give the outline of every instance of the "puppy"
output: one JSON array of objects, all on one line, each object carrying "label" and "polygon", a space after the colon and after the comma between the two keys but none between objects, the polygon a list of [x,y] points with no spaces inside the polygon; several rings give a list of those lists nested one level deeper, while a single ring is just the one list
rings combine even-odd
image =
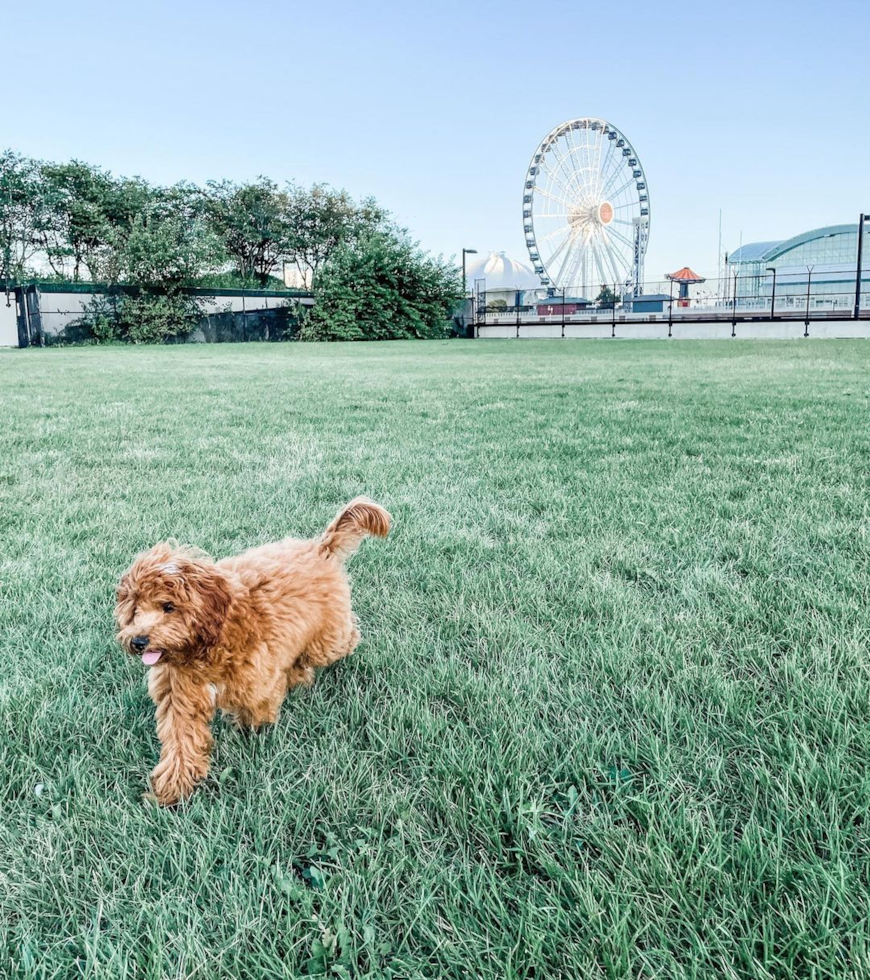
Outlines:
[{"label": "puppy", "polygon": [[299,684],[311,685],[315,667],[323,667],[351,653],[361,638],[351,607],[350,590],[344,564],[367,535],[386,537],[390,528],[391,516],[379,505],[360,496],[342,509],[320,538],[307,541],[293,539],[267,544],[216,562],[196,550],[163,543],[138,556],[119,582],[115,614],[120,645],[150,668],[148,690],[156,706],[157,734],[162,747],[159,761],[150,778],[154,797],[162,805],[171,805],[187,797],[208,772],[212,737],[209,725],[218,706],[237,724],[253,728],[276,721],[287,690]]}]

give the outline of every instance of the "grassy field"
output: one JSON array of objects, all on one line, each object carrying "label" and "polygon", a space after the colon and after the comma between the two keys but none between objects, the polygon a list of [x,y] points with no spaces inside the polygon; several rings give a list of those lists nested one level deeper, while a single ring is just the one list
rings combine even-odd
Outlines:
[{"label": "grassy field", "polygon": [[[4,978],[274,978],[299,976],[572,980],[591,978],[857,978],[870,976],[870,613],[870,346],[865,342],[459,342],[427,344],[232,346],[6,352],[0,356],[3,413],[0,496],[0,976]],[[317,534],[341,504],[361,491],[386,504],[397,519],[389,540],[366,543],[351,567],[364,640],[356,653],[289,700],[275,729],[248,737],[217,722],[214,770],[193,801],[173,812],[147,808],[140,799],[158,747],[141,664],[113,647],[113,584],[136,552],[169,535],[224,555],[280,536]]]}]

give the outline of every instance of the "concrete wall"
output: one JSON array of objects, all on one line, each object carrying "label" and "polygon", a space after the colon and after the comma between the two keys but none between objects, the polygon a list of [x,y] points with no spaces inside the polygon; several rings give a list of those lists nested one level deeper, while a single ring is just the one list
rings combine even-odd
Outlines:
[{"label": "concrete wall", "polygon": [[0,292],[0,347],[18,347],[18,337],[16,313],[16,307],[13,294],[10,294],[10,306],[6,307],[6,298],[4,293]]},{"label": "concrete wall", "polygon": [[[43,330],[48,335],[57,335],[70,323],[81,317],[86,307],[92,300],[94,294],[75,292],[40,292],[40,308]],[[287,300],[280,297],[244,297],[238,296],[198,296],[203,304],[206,314],[227,311],[236,312],[262,310],[273,310],[287,304]],[[17,328],[14,341],[17,345]]]},{"label": "concrete wall", "polygon": [[[39,290],[39,311],[42,330],[48,341],[61,335],[66,328],[80,319],[89,305],[97,294],[86,292]],[[309,297],[300,297],[237,295],[205,295],[198,296],[206,315],[220,313],[238,313],[255,314],[297,304],[309,305],[314,301]],[[7,308],[0,293],[0,346],[18,346],[18,334],[14,296],[10,295],[11,306]]]},{"label": "concrete wall", "polygon": [[[736,339],[803,339],[805,330],[804,321],[770,323],[738,322],[735,331]],[[843,320],[810,322],[808,331],[811,338],[870,338],[870,320]],[[689,322],[684,320],[672,326],[672,339],[732,339],[731,323]],[[615,332],[616,339],[668,339],[668,325],[665,321],[660,323],[645,323],[617,322]],[[565,339],[610,339],[612,335],[612,322],[566,323]],[[519,328],[519,339],[561,338],[562,334],[561,322],[523,325]],[[478,326],[479,339],[517,338],[517,326],[506,323]]]}]

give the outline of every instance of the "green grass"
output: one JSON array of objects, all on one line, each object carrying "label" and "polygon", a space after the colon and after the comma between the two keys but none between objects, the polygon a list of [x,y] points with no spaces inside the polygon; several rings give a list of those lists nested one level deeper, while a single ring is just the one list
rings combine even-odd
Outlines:
[{"label": "green grass", "polygon": [[[3,406],[0,490],[0,976],[4,978],[272,978],[301,976],[569,980],[592,978],[857,978],[870,976],[870,675],[870,506],[870,346],[865,342],[459,342],[426,344],[234,346],[8,352],[0,357]],[[390,539],[366,543],[351,567],[364,640],[355,655],[322,674],[313,689],[292,694],[275,729],[247,737],[217,722],[213,773],[190,803],[175,811],[149,809],[139,800],[158,749],[141,665],[113,647],[113,583],[136,552],[169,535],[223,555],[288,534],[317,534],[342,503],[362,491],[386,504],[397,519]]]}]

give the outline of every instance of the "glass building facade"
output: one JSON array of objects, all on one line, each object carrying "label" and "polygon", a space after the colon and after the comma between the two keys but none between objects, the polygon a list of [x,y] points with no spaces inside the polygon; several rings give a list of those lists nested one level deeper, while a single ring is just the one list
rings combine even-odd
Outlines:
[{"label": "glass building facade", "polygon": [[[726,258],[729,284],[736,275],[736,295],[741,305],[770,303],[775,288],[776,306],[792,306],[808,302],[815,307],[848,308],[855,304],[858,239],[858,224],[828,226],[804,233],[787,240],[752,243],[740,247]],[[870,308],[870,228],[865,223],[862,263],[862,308]]]}]

